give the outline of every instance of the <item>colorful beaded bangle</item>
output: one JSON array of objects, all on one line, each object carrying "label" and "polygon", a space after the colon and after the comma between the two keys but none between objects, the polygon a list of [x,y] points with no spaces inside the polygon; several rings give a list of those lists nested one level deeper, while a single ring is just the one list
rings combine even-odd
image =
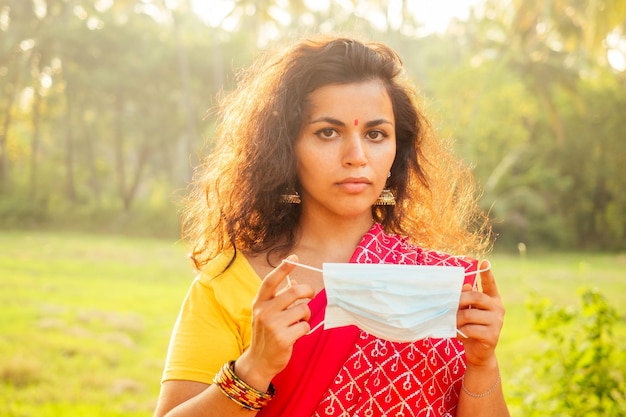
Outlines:
[{"label": "colorful beaded bangle", "polygon": [[226,362],[214,378],[214,382],[217,386],[226,396],[246,409],[258,411],[268,404],[275,394],[275,389],[271,383],[267,392],[260,391],[249,385],[238,377],[234,371],[235,361]]}]

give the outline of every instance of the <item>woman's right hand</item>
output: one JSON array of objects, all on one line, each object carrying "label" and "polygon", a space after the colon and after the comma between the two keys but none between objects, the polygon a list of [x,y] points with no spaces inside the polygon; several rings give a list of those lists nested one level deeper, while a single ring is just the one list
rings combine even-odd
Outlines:
[{"label": "woman's right hand", "polygon": [[[250,385],[262,391],[266,390],[274,376],[284,369],[291,357],[293,346],[298,339],[309,332],[310,326],[308,322],[311,312],[306,302],[300,302],[313,298],[315,294],[314,289],[308,285],[293,284],[279,290],[280,286],[295,266],[282,261],[281,264],[268,274],[263,280],[252,305],[252,333],[250,346],[236,362],[235,367],[237,375]],[[295,255],[291,255],[287,259],[293,262],[299,261]]]}]

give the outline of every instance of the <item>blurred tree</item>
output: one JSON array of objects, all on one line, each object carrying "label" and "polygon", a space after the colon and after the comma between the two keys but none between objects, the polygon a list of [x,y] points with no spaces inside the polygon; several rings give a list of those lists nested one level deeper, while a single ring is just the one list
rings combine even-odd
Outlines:
[{"label": "blurred tree", "polygon": [[422,36],[419,20],[408,1],[375,0],[316,3],[305,1],[233,1],[220,23],[194,12],[206,4],[183,0],[117,0],[92,2],[87,0],[0,0],[0,193],[0,219],[30,219],[61,218],[94,211],[131,212],[134,207],[167,207],[170,196],[162,190],[178,190],[185,185],[203,145],[211,147],[215,96],[234,86],[239,67],[248,65],[259,50],[303,33],[320,32],[352,33],[388,43],[404,57],[408,77],[416,81],[428,113],[438,116],[434,123],[445,138],[455,137],[461,154],[469,160],[484,188],[484,204],[496,220],[496,227],[505,240],[581,247],[624,248],[625,228],[623,216],[626,206],[622,193],[626,180],[617,167],[623,166],[623,110],[626,76],[608,66],[603,38],[623,39],[623,2],[608,0],[591,4],[561,0],[505,3],[489,0],[483,13],[451,25],[446,33]]},{"label": "blurred tree", "polygon": [[626,29],[626,3],[621,0],[604,0],[600,2],[586,2],[567,0],[514,0],[510,17],[504,17],[511,20],[506,37],[509,41],[502,50],[506,52],[512,66],[520,72],[533,92],[538,95],[546,109],[559,145],[563,145],[564,139],[563,124],[551,90],[556,85],[564,88],[571,93],[573,99],[577,98],[575,83],[578,78],[599,65],[606,66],[606,47],[604,43],[608,35],[622,25]]},{"label": "blurred tree", "polygon": [[0,48],[0,85],[3,99],[0,107],[1,111],[0,134],[0,192],[9,185],[10,177],[9,132],[13,121],[14,107],[19,91],[21,78],[28,76],[27,66],[25,60],[30,54],[34,43],[32,35],[39,25],[39,18],[37,14],[35,5],[31,2],[18,0],[3,0],[0,4]]},{"label": "blurred tree", "polygon": [[[623,160],[623,145],[614,132],[602,129],[603,138],[594,140],[603,144],[598,151],[605,163],[596,160],[591,172],[583,172],[575,162],[590,155],[575,143],[588,143],[601,132],[589,129],[589,114],[594,108],[593,90],[604,89],[597,81],[601,79],[611,82],[616,91],[604,105],[619,112],[625,95],[623,83],[606,61],[606,45],[602,41],[626,22],[623,2],[608,2],[595,12],[583,2],[565,1],[517,1],[507,6],[498,1],[487,1],[484,16],[475,15],[466,22],[460,22],[446,35],[456,39],[456,50],[448,54],[456,59],[449,67],[460,67],[461,78],[444,68],[438,75],[438,90],[432,94],[444,98],[446,126],[462,125],[464,129],[455,133],[463,144],[461,148],[477,166],[476,171],[485,186],[484,202],[496,220],[496,228],[513,248],[519,240],[539,245],[568,247],[572,245],[607,249],[623,247],[626,229],[623,223],[611,219],[611,229],[606,225],[615,210],[626,211],[626,205],[606,184],[626,186],[625,179],[610,168]],[[615,111],[609,111],[605,120],[616,122]],[[596,35],[590,37],[585,31],[591,27]],[[592,186],[586,178],[597,178]],[[472,110],[458,112],[467,106]],[[583,232],[581,224],[588,224]]]}]

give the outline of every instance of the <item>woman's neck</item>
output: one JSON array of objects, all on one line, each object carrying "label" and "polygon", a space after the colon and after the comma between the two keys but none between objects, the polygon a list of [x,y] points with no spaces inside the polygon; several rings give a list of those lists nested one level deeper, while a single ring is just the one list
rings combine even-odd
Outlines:
[{"label": "woman's neck", "polygon": [[303,263],[307,258],[318,266],[323,262],[348,262],[352,254],[364,235],[372,226],[374,222],[371,215],[348,218],[330,218],[319,216],[307,216],[304,211],[299,224],[297,243],[292,252],[299,256]]},{"label": "woman's neck", "polygon": [[[373,226],[373,219],[369,216],[361,216],[357,218],[343,219],[324,218],[320,216],[311,216],[303,215],[299,224],[297,241],[289,254],[297,254],[299,263],[322,269],[323,262],[349,262],[352,255],[365,234]],[[317,294],[323,287],[323,281],[321,273],[304,268],[296,268],[290,275],[292,280],[301,284],[307,284],[312,286]],[[260,277],[266,276],[275,267],[267,263],[265,253],[260,254],[245,254],[250,263]]]}]

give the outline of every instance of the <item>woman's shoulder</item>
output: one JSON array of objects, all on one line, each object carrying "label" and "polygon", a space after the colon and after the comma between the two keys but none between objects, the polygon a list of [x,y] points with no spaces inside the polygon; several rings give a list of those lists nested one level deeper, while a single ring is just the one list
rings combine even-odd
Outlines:
[{"label": "woman's shoulder", "polygon": [[244,255],[240,253],[235,254],[231,251],[221,253],[206,264],[196,277],[196,281],[204,286],[213,287],[217,287],[226,286],[231,287],[236,285],[236,283],[243,284],[247,286],[257,287],[261,280]]}]

